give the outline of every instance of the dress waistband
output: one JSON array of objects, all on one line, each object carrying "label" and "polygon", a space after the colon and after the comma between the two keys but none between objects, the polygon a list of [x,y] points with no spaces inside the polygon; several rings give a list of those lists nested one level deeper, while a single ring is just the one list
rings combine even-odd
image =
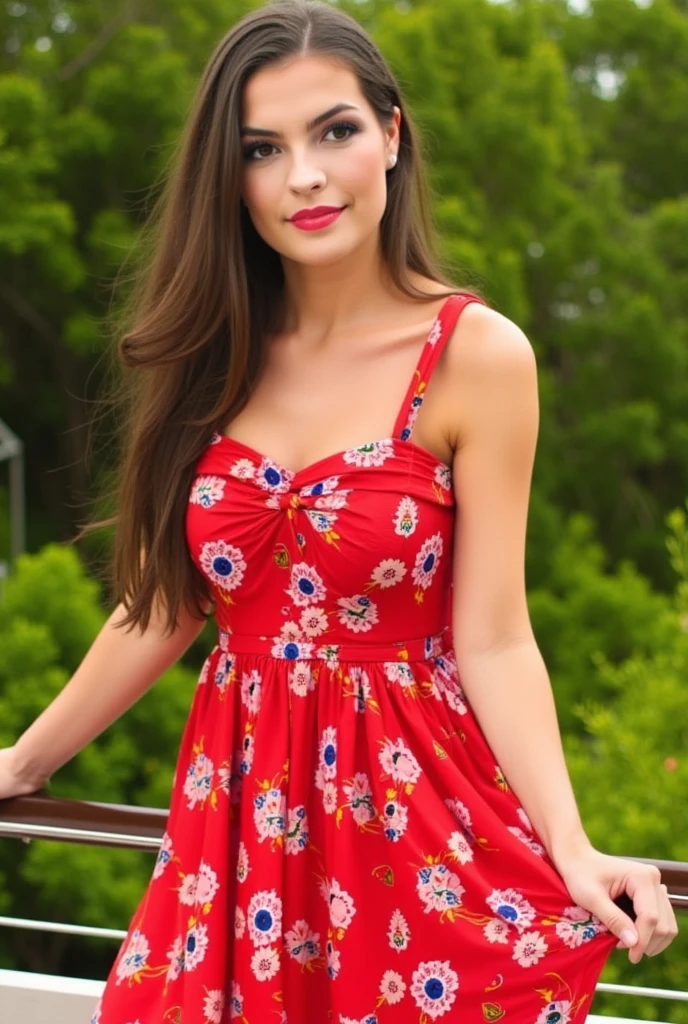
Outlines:
[{"label": "dress waistband", "polygon": [[267,656],[286,661],[321,660],[328,662],[403,661],[419,661],[437,657],[452,650],[450,626],[445,626],[440,632],[427,637],[415,638],[402,642],[374,643],[359,641],[340,643],[323,643],[321,638],[305,641],[286,638],[236,634],[222,629],[218,629],[218,647],[226,653],[248,653]]}]

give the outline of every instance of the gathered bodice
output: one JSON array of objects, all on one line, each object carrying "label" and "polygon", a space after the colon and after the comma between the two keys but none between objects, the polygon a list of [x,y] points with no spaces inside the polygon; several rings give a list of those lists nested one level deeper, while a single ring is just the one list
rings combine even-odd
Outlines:
[{"label": "gathered bodice", "polygon": [[254,639],[257,649],[288,660],[330,656],[353,645],[363,653],[367,648],[421,644],[427,658],[450,623],[454,501],[450,468],[412,439],[413,429],[430,377],[461,310],[478,296],[466,294],[449,296],[440,309],[421,353],[390,437],[332,454],[294,473],[236,439],[216,433],[198,463],[187,507],[187,538],[192,558],[211,584],[219,633]]}]

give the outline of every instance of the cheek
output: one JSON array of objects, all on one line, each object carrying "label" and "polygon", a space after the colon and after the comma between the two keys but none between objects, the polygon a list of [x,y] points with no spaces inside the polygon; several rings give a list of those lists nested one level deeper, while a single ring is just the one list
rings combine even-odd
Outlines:
[{"label": "cheek", "polygon": [[343,176],[347,186],[355,196],[363,197],[367,194],[373,196],[380,192],[384,191],[384,179],[382,171],[382,164],[380,154],[377,150],[373,151],[362,150],[347,164]]},{"label": "cheek", "polygon": [[275,185],[276,179],[271,182],[271,177],[269,173],[245,173],[242,178],[241,191],[246,203],[256,211],[264,210],[267,212],[279,199]]}]

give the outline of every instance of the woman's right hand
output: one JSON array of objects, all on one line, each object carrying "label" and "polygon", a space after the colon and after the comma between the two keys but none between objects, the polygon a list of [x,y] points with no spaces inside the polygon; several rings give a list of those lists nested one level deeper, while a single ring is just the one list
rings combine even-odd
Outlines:
[{"label": "woman's right hand", "polygon": [[47,777],[43,779],[29,779],[22,776],[15,765],[15,747],[0,748],[0,800],[29,794],[35,792],[45,786],[49,780]]}]

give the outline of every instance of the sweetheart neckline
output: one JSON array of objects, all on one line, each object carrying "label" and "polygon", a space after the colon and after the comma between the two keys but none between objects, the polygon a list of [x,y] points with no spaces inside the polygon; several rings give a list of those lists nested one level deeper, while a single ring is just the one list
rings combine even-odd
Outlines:
[{"label": "sweetheart neckline", "polygon": [[[253,455],[259,459],[268,461],[284,472],[291,474],[293,480],[313,471],[337,458],[342,458],[346,452],[358,450],[370,444],[390,443],[403,445],[431,460],[435,464],[435,468],[441,467],[451,472],[451,466],[444,462],[428,449],[418,444],[411,439],[400,438],[391,436],[374,441],[365,442],[360,445],[347,448],[327,455],[295,471],[291,470],[249,445],[222,432],[217,431],[220,442],[211,442],[209,447],[222,442],[232,444]],[[374,467],[358,467],[354,465],[351,469],[376,468]]]}]

